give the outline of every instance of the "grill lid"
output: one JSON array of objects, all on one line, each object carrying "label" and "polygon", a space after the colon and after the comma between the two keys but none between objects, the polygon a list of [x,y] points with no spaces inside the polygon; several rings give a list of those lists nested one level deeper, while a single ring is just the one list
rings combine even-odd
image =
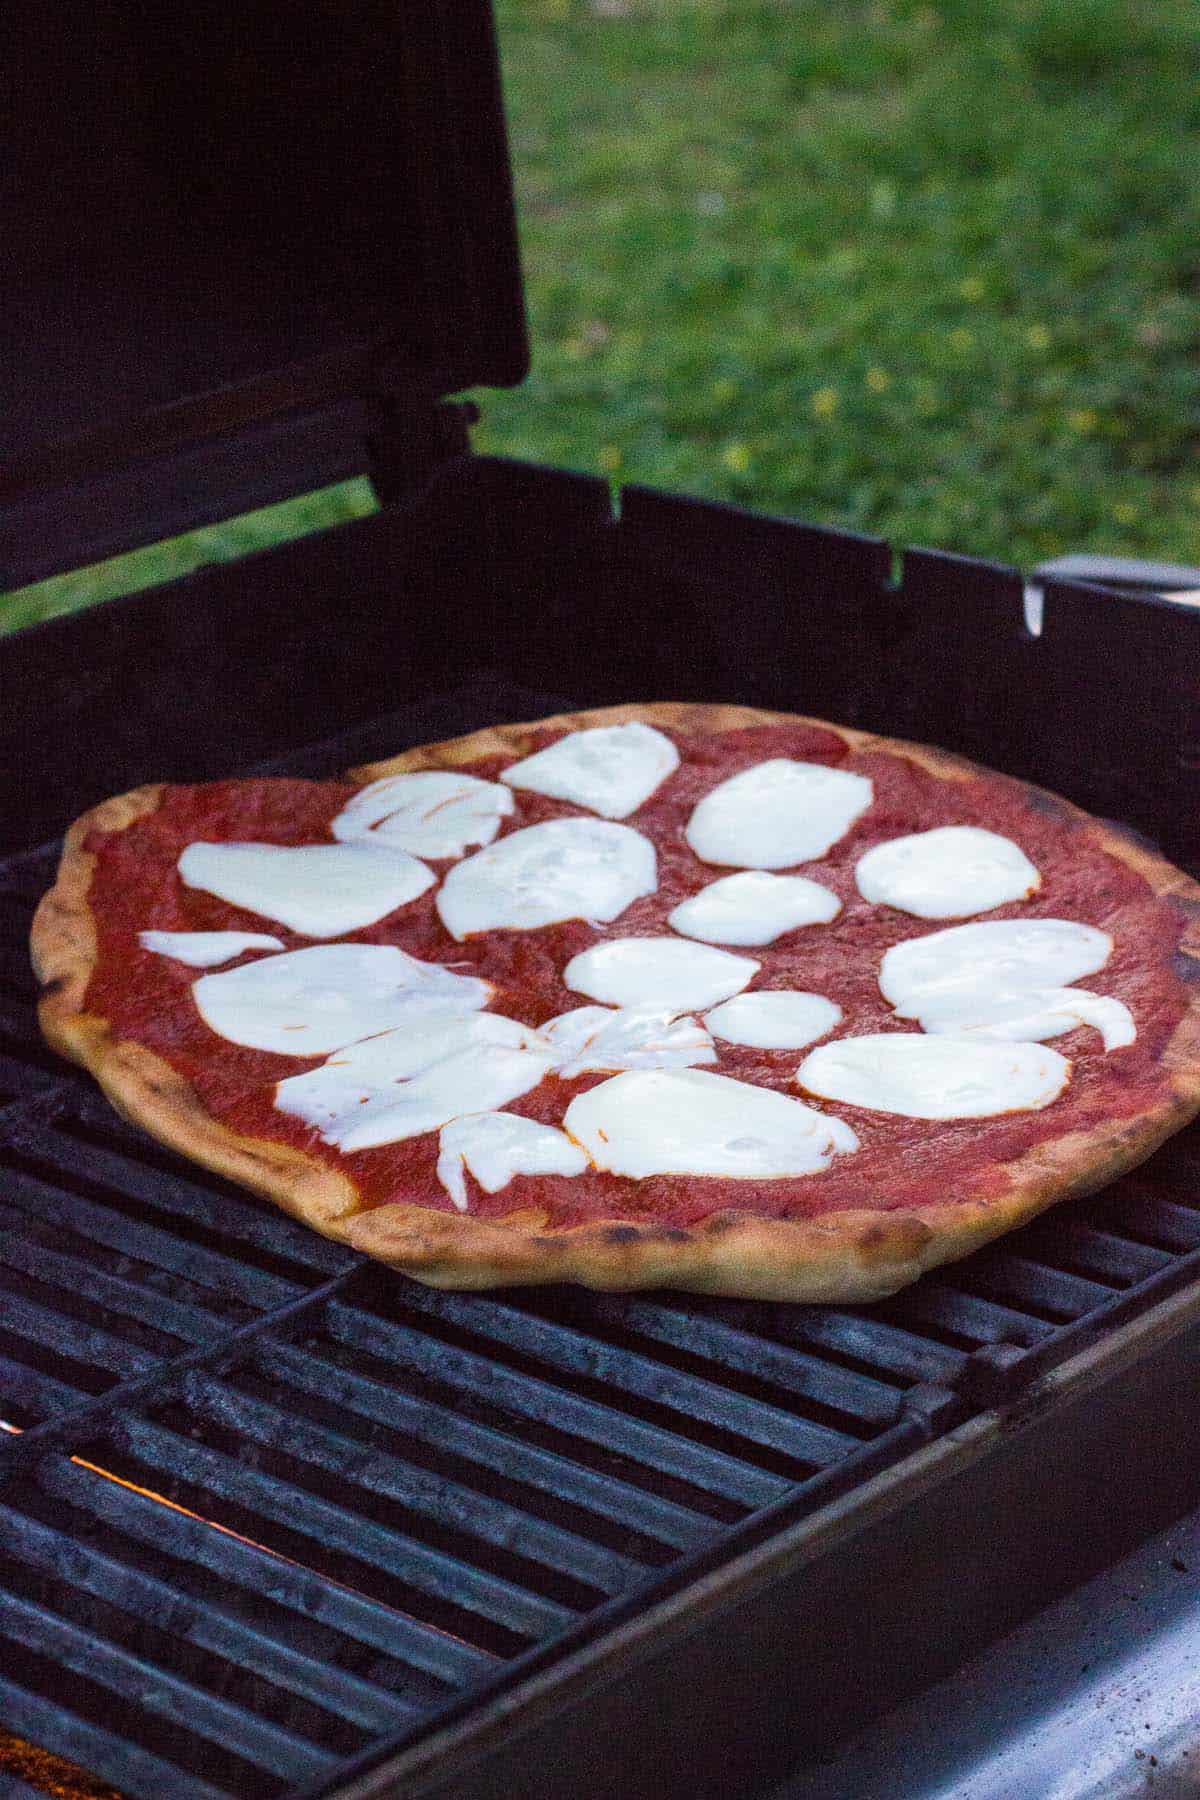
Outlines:
[{"label": "grill lid", "polygon": [[427,0],[409,7],[368,0],[254,0],[235,8],[112,3],[19,9],[11,22],[0,154],[0,238],[6,250],[0,325],[6,348],[0,380],[0,587],[365,470],[367,434],[386,412],[420,420],[440,397],[471,384],[513,384],[524,375],[527,357],[505,132],[488,0]]}]

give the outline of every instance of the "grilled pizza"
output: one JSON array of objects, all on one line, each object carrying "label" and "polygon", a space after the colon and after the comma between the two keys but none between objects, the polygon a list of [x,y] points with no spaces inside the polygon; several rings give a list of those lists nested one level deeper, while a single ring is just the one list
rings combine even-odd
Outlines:
[{"label": "grilled pizza", "polygon": [[1044,792],[940,752],[800,717],[727,706],[649,703],[489,729],[324,781],[261,778],[143,787],[101,804],[74,824],[32,932],[45,1036],[89,1068],[119,1111],[179,1152],[268,1198],[317,1229],[428,1283],[462,1288],[557,1281],[822,1302],[875,1299],[1138,1163],[1200,1108],[1200,889],[1133,837]]}]

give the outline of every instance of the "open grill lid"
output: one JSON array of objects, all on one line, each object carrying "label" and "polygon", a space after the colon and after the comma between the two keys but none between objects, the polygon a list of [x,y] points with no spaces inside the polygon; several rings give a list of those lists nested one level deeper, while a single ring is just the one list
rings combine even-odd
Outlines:
[{"label": "open grill lid", "polygon": [[303,7],[259,0],[234,8],[110,0],[105,4],[19,9],[10,20],[0,210],[5,276],[0,302],[0,588],[365,471],[373,428],[425,433],[436,399],[469,385],[519,382],[527,357],[505,132],[489,0],[311,0]]}]

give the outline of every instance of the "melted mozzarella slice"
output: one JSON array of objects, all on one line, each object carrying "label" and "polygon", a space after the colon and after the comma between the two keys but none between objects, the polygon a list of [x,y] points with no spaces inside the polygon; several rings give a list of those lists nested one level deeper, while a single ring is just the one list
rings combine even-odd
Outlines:
[{"label": "melted mozzarella slice", "polygon": [[873,802],[873,783],[855,773],[782,758],[760,763],[724,781],[701,800],[691,815],[685,835],[694,853],[704,862],[767,870],[784,868],[824,856]]},{"label": "melted mozzarella slice", "polygon": [[437,879],[424,864],[400,850],[372,844],[335,844],[288,847],[257,843],[193,843],[179,857],[178,870],[184,884],[213,894],[233,905],[274,919],[296,932],[313,937],[336,937],[375,923],[427,890]]},{"label": "melted mozzarella slice", "polygon": [[272,935],[238,931],[178,932],[147,930],[139,933],[139,943],[147,950],[170,957],[192,967],[215,967],[253,949],[282,951],[285,947],[281,939]]},{"label": "melted mozzarella slice", "polygon": [[433,1013],[478,1011],[487,1005],[493,990],[487,982],[419,961],[394,946],[340,944],[316,946],[251,962],[231,970],[198,978],[190,990],[203,1020],[218,1034],[245,1047],[295,1056],[322,1055]]},{"label": "melted mozzarella slice", "polygon": [[414,1018],[402,1029],[390,1031],[336,1052],[322,1066],[277,1083],[275,1105],[281,1110],[318,1128],[329,1142],[340,1142],[345,1133],[409,1096],[413,1080],[441,1062],[481,1049],[528,1052],[538,1057],[543,1074],[554,1061],[550,1046],[538,1033],[506,1017],[488,1013],[455,1016],[435,1013]]},{"label": "melted mozzarella slice", "polygon": [[781,876],[757,870],[750,870],[718,879],[675,908],[668,917],[668,925],[685,936],[714,943],[753,946],[767,944],[787,932],[802,926],[831,921],[841,909],[841,902],[828,887],[800,876]]},{"label": "melted mozzarella slice", "polygon": [[633,1178],[670,1174],[746,1179],[780,1179],[824,1171],[835,1153],[856,1151],[859,1139],[845,1123],[778,1092],[699,1070],[625,1072],[575,1098],[567,1109],[563,1126],[598,1168]]},{"label": "melted mozzarella slice", "polygon": [[562,975],[566,987],[615,1007],[658,1007],[678,1013],[704,1010],[744,989],[761,966],[757,961],[697,943],[662,937],[616,939],[603,942],[571,959]]},{"label": "melted mozzarella slice", "polygon": [[1112,940],[1106,933],[1075,921],[1057,919],[987,921],[954,927],[893,946],[882,958],[879,980],[880,990],[902,1017],[913,1017],[932,1011],[930,1003],[957,1002],[1068,984],[1103,967],[1112,953]]},{"label": "melted mozzarella slice", "polygon": [[540,1029],[555,1051],[565,1058],[557,1071],[564,1080],[586,1072],[681,1067],[718,1060],[709,1034],[694,1018],[677,1018],[672,1010],[651,1006],[636,1006],[614,1010],[604,1006],[588,1006],[558,1016]]},{"label": "melted mozzarella slice", "polygon": [[967,826],[948,826],[910,835],[876,845],[857,862],[856,883],[863,898],[928,920],[961,917],[1027,898],[1041,886],[1041,875],[1014,841],[989,831]]},{"label": "melted mozzarella slice", "polygon": [[500,777],[507,784],[578,804],[611,819],[622,819],[637,810],[679,765],[679,754],[669,739],[652,727],[636,722],[573,732],[547,748],[508,767]]},{"label": "melted mozzarella slice", "polygon": [[330,1056],[323,1069],[339,1071],[373,1087],[410,1079],[444,1058],[483,1043],[530,1050],[549,1056],[551,1046],[540,1032],[504,1015],[487,1012],[460,1013],[432,1011],[407,1021],[405,1026],[342,1048]]},{"label": "melted mozzarella slice", "polygon": [[518,1174],[575,1176],[588,1167],[586,1154],[560,1130],[519,1116],[496,1112],[468,1114],[449,1123],[441,1131],[437,1174],[459,1211],[467,1211],[468,1199],[463,1171],[468,1170],[487,1193],[499,1192]]},{"label": "melted mozzarella slice", "polygon": [[331,832],[338,841],[367,841],[387,844],[417,856],[439,860],[461,857],[468,848],[493,842],[503,819],[514,812],[513,796],[505,786],[453,771],[413,771],[379,779],[362,789],[332,821]]},{"label": "melted mozzarella slice", "polygon": [[611,922],[637,898],[653,892],[657,884],[656,855],[649,840],[629,827],[598,820],[573,818],[551,821],[516,831],[448,871],[435,903],[446,928],[457,940],[490,929],[530,930],[574,918]]},{"label": "melted mozzarella slice", "polygon": [[903,1033],[888,1033],[838,1040],[810,1052],[794,1077],[803,1089],[832,1101],[915,1118],[944,1120],[982,1117],[1043,1108],[1057,1098],[1069,1081],[1072,1064],[1058,1053],[1039,1044],[989,1042]]},{"label": "melted mozzarella slice", "polygon": [[930,1010],[917,1014],[923,1032],[940,1035],[956,1035],[1008,1041],[1040,1041],[1060,1035],[1082,1025],[1093,1026],[1101,1035],[1106,1051],[1134,1043],[1137,1034],[1133,1016],[1128,1007],[1117,999],[1072,987],[1034,989],[1021,993],[930,1002]]},{"label": "melted mozzarella slice", "polygon": [[353,1117],[341,1117],[322,1132],[324,1138],[349,1153],[405,1140],[438,1129],[466,1113],[497,1110],[537,1086],[552,1066],[553,1058],[529,1050],[494,1044],[478,1044],[439,1061],[411,1080],[361,1104]]},{"label": "melted mozzarella slice", "polygon": [[705,1015],[704,1023],[718,1037],[734,1044],[767,1049],[791,1049],[802,1048],[835,1028],[843,1018],[841,1008],[821,995],[806,992],[766,991],[738,996]]}]

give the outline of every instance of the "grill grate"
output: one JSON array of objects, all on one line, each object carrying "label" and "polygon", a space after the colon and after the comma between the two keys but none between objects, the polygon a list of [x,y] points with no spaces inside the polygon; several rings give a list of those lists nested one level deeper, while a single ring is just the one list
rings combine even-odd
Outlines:
[{"label": "grill grate", "polygon": [[[0,1415],[17,1430],[0,1441],[0,1524],[6,1570],[0,1602],[0,1714],[8,1728],[92,1769],[130,1796],[277,1796],[332,1784],[346,1761],[430,1729],[431,1723],[788,1515],[822,1504],[982,1405],[1008,1398],[1098,1328],[1193,1277],[1200,1263],[1200,1140],[1179,1138],[1134,1176],[869,1310],[546,1290],[485,1296],[429,1291],[363,1262],[151,1143],[117,1117],[82,1075],[57,1064],[37,1040],[24,944],[32,905],[53,877],[54,849],[10,861],[0,876]],[[291,760],[308,775],[499,717],[535,716],[559,703],[494,685],[447,697]]]}]

